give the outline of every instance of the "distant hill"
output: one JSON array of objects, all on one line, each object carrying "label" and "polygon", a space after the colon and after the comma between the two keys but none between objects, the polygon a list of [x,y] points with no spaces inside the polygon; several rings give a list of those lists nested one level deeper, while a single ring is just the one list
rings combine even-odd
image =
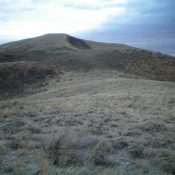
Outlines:
[{"label": "distant hill", "polygon": [[104,43],[89,41],[76,38],[66,34],[47,34],[36,38],[26,39],[22,40],[1,45],[0,48],[0,62],[2,63],[6,62],[27,61],[32,61],[49,64],[59,65],[63,70],[68,71],[88,71],[92,69],[107,69],[116,70],[149,79],[165,81],[175,81],[175,58],[171,56],[136,48],[125,45]]}]

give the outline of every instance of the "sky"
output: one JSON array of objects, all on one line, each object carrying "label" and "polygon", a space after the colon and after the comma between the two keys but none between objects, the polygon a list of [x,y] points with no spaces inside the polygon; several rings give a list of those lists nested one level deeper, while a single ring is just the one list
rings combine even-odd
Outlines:
[{"label": "sky", "polygon": [[120,43],[165,53],[175,56],[175,14],[174,10],[175,6],[175,0],[0,0],[0,44],[21,39],[33,37],[49,33],[66,33],[78,37],[91,40],[113,43]]}]

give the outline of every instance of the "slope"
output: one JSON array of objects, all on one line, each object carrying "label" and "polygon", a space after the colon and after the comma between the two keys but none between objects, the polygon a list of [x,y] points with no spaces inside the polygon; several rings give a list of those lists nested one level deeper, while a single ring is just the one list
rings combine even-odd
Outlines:
[{"label": "slope", "polygon": [[105,175],[110,174],[115,175],[122,174],[175,175],[175,131],[174,127],[175,119],[175,86],[174,77],[175,65],[173,57],[118,44],[110,44],[88,41],[76,38],[63,34],[50,34],[34,38],[10,43],[0,46],[0,157],[0,174],[49,174],[82,175],[86,174],[99,175]]},{"label": "slope", "polygon": [[168,81],[175,81],[175,61],[174,57],[141,49],[135,48],[129,46],[117,44],[111,44],[88,41],[80,39],[64,34],[49,34],[38,37],[5,44],[0,46],[0,55],[1,53],[0,62],[13,61],[35,61],[50,64],[57,64],[61,66],[65,71],[87,71],[93,69],[104,69],[121,71],[129,74],[136,75],[149,79]]}]

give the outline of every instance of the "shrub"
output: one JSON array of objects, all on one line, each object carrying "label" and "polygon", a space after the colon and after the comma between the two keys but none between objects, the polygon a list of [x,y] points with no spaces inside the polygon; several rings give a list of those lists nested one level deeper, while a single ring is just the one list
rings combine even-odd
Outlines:
[{"label": "shrub", "polygon": [[86,133],[72,131],[72,132],[65,133],[61,133],[61,134],[55,136],[51,139],[46,147],[46,151],[49,159],[53,162],[53,164],[60,166],[77,165],[86,165],[84,164],[91,165],[98,165],[109,166],[113,163],[108,160],[108,154],[112,148],[111,149],[111,145],[108,144],[96,137],[88,134]]},{"label": "shrub", "polygon": [[150,122],[148,122],[144,124],[140,126],[139,125],[139,129],[145,132],[149,132],[152,133],[157,132],[166,131],[167,129],[166,125],[162,123]]},{"label": "shrub", "polygon": [[135,145],[130,146],[128,150],[128,151],[133,158],[144,158],[144,147],[143,146],[139,144],[135,144]]},{"label": "shrub", "polygon": [[167,151],[163,151],[159,158],[156,160],[159,160],[158,164],[159,164],[162,170],[168,173],[175,174],[175,152],[171,151],[173,150],[169,150]]},{"label": "shrub", "polygon": [[112,145],[114,149],[121,150],[129,146],[129,144],[124,140],[120,138],[121,139],[115,140],[112,141]]},{"label": "shrub", "polygon": [[53,76],[56,73],[53,68],[48,66],[49,65],[45,65],[29,62],[22,62],[16,63],[18,62],[15,62],[11,63],[1,63],[0,66],[0,89],[2,93],[1,95],[4,94],[8,93],[9,95],[14,94],[12,95],[18,94],[18,93],[23,91],[24,87],[24,86],[33,84],[37,85],[39,81],[40,82],[45,79],[49,76]]}]

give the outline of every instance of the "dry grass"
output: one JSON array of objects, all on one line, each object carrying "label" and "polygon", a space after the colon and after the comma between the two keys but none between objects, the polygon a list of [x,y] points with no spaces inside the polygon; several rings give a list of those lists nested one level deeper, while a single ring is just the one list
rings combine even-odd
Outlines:
[{"label": "dry grass", "polygon": [[[172,57],[138,49],[122,45],[118,45],[99,43],[81,40],[63,34],[61,35],[47,35],[29,40],[23,40],[19,42],[8,44],[0,47],[0,135],[0,174],[17,175],[38,175],[147,175],[175,175],[175,131],[174,127],[175,117],[175,98],[174,94],[175,86],[174,81],[175,65],[175,61]],[[155,81],[151,80],[162,80],[165,82]]]},{"label": "dry grass", "polygon": [[44,85],[44,84],[40,83],[44,81],[49,75],[50,77],[56,74],[55,70],[53,69],[53,65],[52,67],[47,65],[31,62],[11,62],[9,63],[1,63],[0,66],[0,84],[1,96],[6,95],[4,96],[16,95],[24,91],[27,86],[27,85],[31,85],[36,86],[33,88],[38,87]]},{"label": "dry grass", "polygon": [[46,148],[46,151],[49,158],[53,163],[54,164],[59,166],[78,165],[87,165],[85,166],[92,165],[90,166],[99,165],[109,166],[113,163],[108,160],[108,156],[106,153],[112,152],[112,146],[102,141],[98,138],[88,134],[89,133],[81,133],[85,131],[75,131],[71,130],[73,131],[68,131],[68,133],[62,133],[58,135],[54,135],[49,142],[49,143]]},{"label": "dry grass", "polygon": [[[2,99],[0,105],[0,132],[1,136],[0,147],[2,151],[0,162],[0,167],[5,173],[13,174],[22,166],[21,172],[32,174],[53,174],[77,175],[90,174],[95,175],[122,174],[126,175],[133,174],[138,175],[142,174],[155,175],[170,175],[174,173],[174,160],[172,155],[174,155],[174,132],[174,83],[142,80],[138,79],[120,78],[118,73],[105,71],[103,76],[103,71],[96,71],[84,73],[68,73],[62,74],[61,81],[57,82],[54,78],[46,85],[47,91],[42,91],[36,94],[10,99]],[[17,160],[23,163],[14,165]],[[14,166],[10,171],[8,168]],[[96,72],[95,77],[92,75]]]}]

